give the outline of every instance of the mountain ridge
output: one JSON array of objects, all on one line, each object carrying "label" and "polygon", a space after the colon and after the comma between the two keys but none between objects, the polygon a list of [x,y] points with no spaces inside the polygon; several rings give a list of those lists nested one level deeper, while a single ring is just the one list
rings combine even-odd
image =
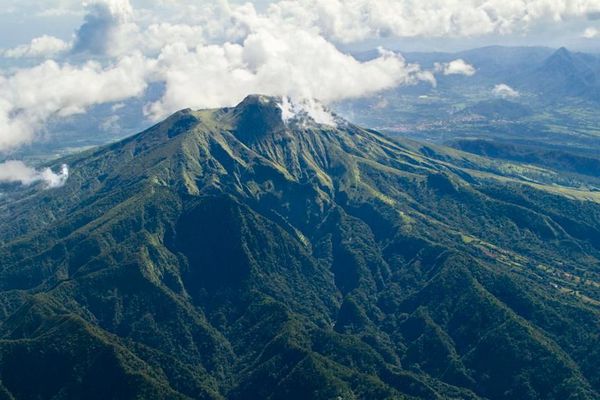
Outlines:
[{"label": "mountain ridge", "polygon": [[[129,398],[392,398],[590,398],[596,397],[600,380],[595,367],[600,353],[597,347],[599,244],[600,204],[573,192],[569,196],[517,176],[538,173],[536,169],[513,171],[509,165],[439,147],[398,140],[346,123],[335,126],[284,122],[277,98],[251,96],[236,107],[216,110],[182,110],[144,132],[117,143],[66,158],[72,173],[64,187],[47,191],[23,190],[0,205],[0,381],[5,392],[15,397],[74,398],[83,391]],[[60,365],[58,376],[39,378],[28,365]],[[130,391],[107,393],[101,390],[109,381]]]}]

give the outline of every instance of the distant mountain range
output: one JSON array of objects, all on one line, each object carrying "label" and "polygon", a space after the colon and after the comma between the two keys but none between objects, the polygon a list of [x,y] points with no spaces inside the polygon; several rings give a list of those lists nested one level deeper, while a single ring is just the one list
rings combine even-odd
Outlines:
[{"label": "distant mountain range", "polygon": [[600,100],[600,57],[579,53],[573,53],[564,48],[561,48],[548,57],[541,65],[534,67],[532,71],[526,71],[509,80],[515,87],[534,92],[555,101],[561,97],[572,97],[596,102]]},{"label": "distant mountain range", "polygon": [[251,95],[236,107],[202,111],[184,110],[134,137],[56,161],[69,164],[71,175],[64,187],[48,190],[35,186],[16,189],[0,199],[0,398],[21,399],[415,399],[598,399],[600,390],[600,195],[594,192],[541,183],[545,171],[522,164],[497,161],[443,147],[393,139],[337,118],[336,126],[318,124],[305,114],[283,121],[279,98]]},{"label": "distant mountain range", "polygon": [[[576,188],[585,185],[600,187],[600,177],[594,173],[600,152],[600,115],[598,111],[600,96],[600,55],[571,52],[565,48],[555,49],[540,47],[509,47],[492,46],[456,53],[403,53],[408,62],[417,63],[428,69],[435,69],[435,63],[446,63],[460,58],[475,68],[476,73],[471,76],[438,74],[436,87],[424,83],[386,91],[370,98],[347,101],[336,105],[339,112],[356,122],[394,135],[451,146],[463,150],[507,160],[532,163],[542,168],[552,169],[563,180],[565,171],[572,174],[571,185]],[[355,55],[362,59],[375,57],[374,51]]]},{"label": "distant mountain range", "polygon": [[[543,102],[559,102],[568,97],[595,102],[600,101],[600,57],[595,55],[571,52],[564,47],[554,51],[543,48],[514,48],[488,47],[455,54],[447,58],[458,57],[474,65],[477,69],[477,73],[471,83],[480,84],[484,82],[495,83],[506,83],[519,92],[536,94]],[[469,77],[450,77],[455,80],[459,79],[463,84]],[[408,55],[409,60],[413,58],[423,60],[423,56],[413,55]]]},{"label": "distant mountain range", "polygon": [[[446,53],[438,52],[428,53],[410,52],[402,54],[408,62],[417,63],[426,68],[432,69],[435,64],[460,59],[474,66],[478,72],[473,76],[454,75],[448,76],[439,75],[438,79],[442,88],[455,85],[478,86],[505,83],[522,92],[530,92],[540,96],[546,102],[560,101],[565,97],[573,97],[596,102],[600,100],[600,55],[572,52],[563,47],[557,50],[541,47],[512,47],[491,46],[455,53]],[[364,60],[376,57],[378,52],[370,51],[356,54],[357,58]]]}]

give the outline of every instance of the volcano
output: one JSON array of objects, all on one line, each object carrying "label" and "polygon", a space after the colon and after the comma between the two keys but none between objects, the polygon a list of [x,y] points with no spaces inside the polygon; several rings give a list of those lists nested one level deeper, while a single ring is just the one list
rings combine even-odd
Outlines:
[{"label": "volcano", "polygon": [[123,141],[58,160],[55,165],[69,164],[70,177],[63,187],[44,190],[35,186],[20,188],[0,198],[0,397],[10,399],[487,399],[596,399],[600,397],[600,200],[596,193],[545,185],[532,178],[540,169],[494,161],[446,148],[390,138],[335,117],[335,125],[319,124],[306,113],[283,119],[281,98],[251,95],[235,107],[209,110],[182,110],[149,129]]}]

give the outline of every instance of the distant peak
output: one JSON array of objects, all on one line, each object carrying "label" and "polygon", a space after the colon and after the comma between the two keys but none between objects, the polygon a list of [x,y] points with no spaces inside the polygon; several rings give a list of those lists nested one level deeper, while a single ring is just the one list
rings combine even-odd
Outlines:
[{"label": "distant peak", "polygon": [[572,54],[567,48],[563,47],[562,47],[557,50],[554,53],[551,57],[552,58],[571,59],[572,55]]},{"label": "distant peak", "polygon": [[572,70],[575,66],[575,59],[570,51],[564,47],[562,47],[557,50],[549,57],[547,59],[544,64],[544,68],[548,69],[551,71],[557,71],[561,73],[567,73]]}]

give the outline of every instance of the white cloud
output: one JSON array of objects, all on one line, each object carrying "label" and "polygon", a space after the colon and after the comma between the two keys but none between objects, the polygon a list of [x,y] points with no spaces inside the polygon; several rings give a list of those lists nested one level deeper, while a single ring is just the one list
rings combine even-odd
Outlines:
[{"label": "white cloud", "polygon": [[382,50],[379,58],[363,63],[341,52],[319,35],[291,27],[281,26],[275,33],[269,29],[256,28],[241,44],[201,45],[192,51],[182,44],[171,45],[164,48],[158,59],[158,78],[166,84],[165,94],[161,100],[150,105],[146,111],[154,119],[159,119],[175,110],[186,107],[209,108],[235,105],[248,94],[253,93],[292,97],[298,99],[318,99],[326,104],[342,99],[359,97],[404,84],[411,84],[423,80],[435,83],[432,73],[423,71],[416,65],[408,64],[398,55]]},{"label": "white cloud", "polygon": [[11,160],[0,164],[0,183],[19,183],[23,185],[30,185],[39,182],[43,182],[46,188],[54,188],[62,186],[65,184],[69,175],[68,165],[63,164],[59,173],[53,172],[49,167],[42,170],[37,170],[28,166],[21,161]]},{"label": "white cloud", "polygon": [[126,104],[122,102],[118,103],[117,103],[113,105],[112,104],[111,110],[113,113],[118,111],[126,107]]},{"label": "white cloud", "polygon": [[[134,10],[128,0],[95,0],[86,4],[87,13],[81,27],[76,31],[73,49],[73,53],[87,53],[91,56],[105,56],[118,57],[129,54],[133,51],[141,51],[147,55],[156,55],[166,44],[183,43],[192,48],[204,41],[204,33],[209,22],[215,25],[229,25],[226,21],[221,18],[214,12],[214,8],[203,8],[204,19],[193,24],[178,22],[161,21],[147,9]],[[193,20],[193,16],[187,15],[188,19]]]},{"label": "white cloud", "polygon": [[136,25],[129,22],[133,14],[133,9],[128,0],[93,0],[95,1],[85,2],[87,13],[81,26],[77,31],[73,48],[74,53],[87,52],[94,54],[115,54],[115,45],[118,48],[122,41],[121,36],[125,36],[132,30],[136,30]]},{"label": "white cloud", "polygon": [[323,35],[336,41],[347,43],[374,37],[396,36],[401,37],[466,37],[489,34],[504,34],[527,31],[534,24],[546,21],[558,21],[573,17],[583,17],[600,11],[600,2],[595,0],[400,0],[282,0],[271,5],[269,11],[273,16],[310,28],[317,28]]},{"label": "white cloud", "polygon": [[[404,37],[468,37],[491,34],[524,33],[538,25],[591,15],[600,11],[600,1],[594,0],[376,0],[273,0],[265,15],[270,19],[281,19],[307,29],[317,29],[323,36],[334,41],[347,43],[375,37],[395,36]],[[222,31],[224,18],[215,18],[211,13],[223,15],[238,12],[244,0],[132,0],[136,7],[132,15],[145,21],[180,23],[201,26]],[[27,15],[56,15],[80,13],[82,9],[82,0],[4,0],[0,12]],[[129,2],[124,0],[103,0],[92,3],[103,3],[112,14],[131,14]],[[254,4],[269,2],[253,0]]]},{"label": "white cloud", "polygon": [[52,36],[44,35],[33,39],[29,44],[21,45],[11,49],[6,50],[1,54],[5,57],[10,58],[42,58],[54,56],[64,52],[70,48],[70,44],[58,38]]},{"label": "white cloud", "polygon": [[87,107],[97,104],[114,102],[141,95],[146,87],[146,75],[151,63],[139,54],[122,58],[117,64],[105,67],[95,62],[88,62],[82,66],[62,65],[54,61],[47,61],[33,68],[19,70],[11,76],[0,76],[0,150],[5,150],[30,142],[39,128],[51,117],[63,117],[85,112]]},{"label": "white cloud", "polygon": [[120,120],[120,116],[116,115],[112,115],[108,117],[100,124],[99,128],[103,131],[106,132],[113,132],[117,133],[121,128],[120,123],[119,125]]},{"label": "white cloud", "polygon": [[516,90],[506,84],[498,84],[493,88],[492,93],[496,96],[504,98],[515,98],[520,96],[520,93]]},{"label": "white cloud", "polygon": [[442,73],[445,75],[458,75],[473,76],[476,72],[476,68],[466,62],[462,59],[458,59],[452,61],[448,63],[436,63],[435,68],[436,72]]},{"label": "white cloud", "polygon": [[594,28],[595,27],[590,27],[586,29],[582,35],[582,37],[587,39],[591,39],[595,38],[600,37],[600,29]]},{"label": "white cloud", "polygon": [[305,117],[307,116],[315,122],[321,124],[332,126],[336,126],[337,124],[335,117],[323,104],[313,99],[306,99],[299,101],[297,101],[286,96],[283,96],[279,105],[282,111],[282,118],[285,123],[296,121],[304,122],[306,121]]},{"label": "white cloud", "polygon": [[151,25],[134,41],[139,48],[143,48],[148,53],[158,52],[166,45],[174,43],[183,43],[189,48],[193,48],[204,42],[203,30],[202,26],[195,26],[184,24],[159,23]]}]

